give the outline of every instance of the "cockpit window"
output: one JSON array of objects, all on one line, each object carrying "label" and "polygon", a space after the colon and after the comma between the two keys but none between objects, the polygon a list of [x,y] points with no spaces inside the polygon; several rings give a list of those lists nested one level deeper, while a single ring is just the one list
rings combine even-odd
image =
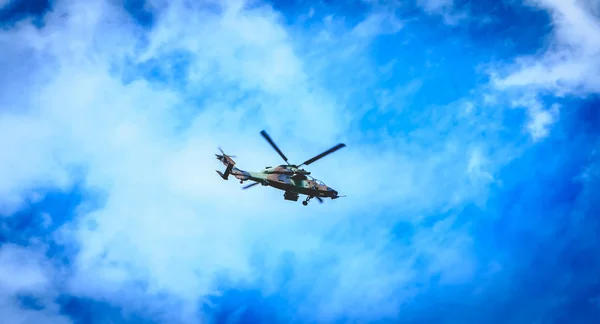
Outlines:
[{"label": "cockpit window", "polygon": [[318,185],[325,186],[325,185],[321,180],[314,178],[311,177],[313,181],[315,181]]}]

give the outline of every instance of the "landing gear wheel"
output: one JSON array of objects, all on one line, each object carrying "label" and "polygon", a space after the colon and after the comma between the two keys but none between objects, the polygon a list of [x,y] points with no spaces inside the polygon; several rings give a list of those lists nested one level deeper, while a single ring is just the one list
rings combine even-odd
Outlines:
[{"label": "landing gear wheel", "polygon": [[314,198],[311,196],[309,196],[305,199],[307,200],[305,200],[301,203],[305,206],[307,205],[311,198]]}]

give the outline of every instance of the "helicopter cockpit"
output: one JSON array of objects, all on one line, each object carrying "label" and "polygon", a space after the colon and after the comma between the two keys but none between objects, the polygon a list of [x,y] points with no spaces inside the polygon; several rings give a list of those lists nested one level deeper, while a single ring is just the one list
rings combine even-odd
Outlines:
[{"label": "helicopter cockpit", "polygon": [[326,184],[320,180],[315,178],[311,176],[307,176],[311,179],[309,180],[315,181],[318,185],[322,186],[326,186]]}]

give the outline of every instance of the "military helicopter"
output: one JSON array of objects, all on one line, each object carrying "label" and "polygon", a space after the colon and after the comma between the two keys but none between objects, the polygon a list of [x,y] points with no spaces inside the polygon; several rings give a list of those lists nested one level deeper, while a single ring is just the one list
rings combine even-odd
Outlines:
[{"label": "military helicopter", "polygon": [[302,203],[305,207],[311,199],[315,198],[321,203],[323,202],[322,198],[328,198],[335,199],[346,196],[339,196],[337,191],[329,187],[321,181],[310,176],[310,172],[300,168],[301,166],[310,164],[346,146],[345,144],[340,143],[326,151],[306,161],[299,165],[290,164],[287,158],[277,146],[264,129],[260,133],[282,158],[288,164],[271,167],[267,167],[259,172],[251,172],[242,170],[235,167],[235,162],[230,155],[225,154],[221,148],[219,148],[221,154],[215,154],[217,159],[223,163],[226,167],[225,172],[215,170],[224,180],[228,180],[229,175],[232,175],[239,180],[242,185],[245,181],[254,181],[241,189],[247,189],[259,184],[272,187],[284,191],[284,199],[291,201],[298,201],[300,193],[308,197]]}]

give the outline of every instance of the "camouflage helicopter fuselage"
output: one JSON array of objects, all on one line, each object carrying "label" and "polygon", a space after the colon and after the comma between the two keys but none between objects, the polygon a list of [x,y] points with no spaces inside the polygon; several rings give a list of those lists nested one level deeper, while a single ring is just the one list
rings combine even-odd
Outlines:
[{"label": "camouflage helicopter fuselage", "polygon": [[[288,164],[271,167],[267,167],[261,171],[257,172],[247,171],[235,167],[236,162],[229,156],[222,152],[222,154],[215,154],[217,159],[223,163],[226,167],[225,174],[220,171],[216,171],[224,180],[228,180],[228,176],[232,175],[242,183],[247,180],[255,182],[245,187],[244,189],[260,184],[264,186],[269,186],[284,191],[284,200],[297,201],[300,194],[308,196],[303,203],[306,206],[310,199],[317,198],[321,203],[323,198],[328,198],[335,199],[339,198],[338,192],[321,181],[310,176],[310,172],[304,170],[295,165]],[[302,165],[307,165],[344,146],[344,144],[337,144],[339,145],[303,163]],[[263,131],[261,133],[271,144],[284,159],[287,163],[287,159],[272,141],[268,135]]]},{"label": "camouflage helicopter fuselage", "polygon": [[245,181],[252,181],[265,186],[270,186],[277,189],[285,191],[284,195],[284,199],[293,201],[297,201],[300,194],[308,196],[306,202],[314,197],[319,198],[327,198],[336,199],[339,197],[337,191],[331,188],[321,181],[309,176],[309,172],[287,165],[281,165],[273,167],[268,167],[263,170],[258,172],[246,171],[233,166],[235,163],[229,156],[216,154],[217,158],[227,167],[231,165],[230,171],[226,174],[216,171],[226,181],[229,174],[237,178],[242,183]]}]

